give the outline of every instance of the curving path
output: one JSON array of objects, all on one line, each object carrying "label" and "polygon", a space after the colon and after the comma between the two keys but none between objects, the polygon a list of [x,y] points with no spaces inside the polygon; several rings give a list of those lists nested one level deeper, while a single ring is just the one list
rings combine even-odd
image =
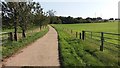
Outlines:
[{"label": "curving path", "polygon": [[4,62],[2,63],[6,66],[60,66],[59,61],[58,46],[57,31],[56,33],[55,29],[50,26],[49,25],[49,30],[47,34],[41,38],[37,40],[33,43],[28,46],[20,51],[20,53],[19,53],[14,56],[9,58]]}]

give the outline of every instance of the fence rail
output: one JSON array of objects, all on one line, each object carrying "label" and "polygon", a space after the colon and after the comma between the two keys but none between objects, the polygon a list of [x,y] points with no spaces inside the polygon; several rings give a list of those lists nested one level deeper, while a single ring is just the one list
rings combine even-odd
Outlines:
[{"label": "fence rail", "polygon": [[13,33],[11,32],[1,32],[0,35],[0,42],[1,40],[0,45],[1,45],[8,41],[9,39],[9,41],[13,41]]},{"label": "fence rail", "polygon": [[[14,32],[0,32],[0,45],[2,45],[7,42],[9,41],[13,41],[14,39]],[[48,27],[46,26],[42,26],[41,28],[39,27],[34,28],[26,31],[26,35],[29,36],[34,33],[37,32],[41,31],[46,28]],[[22,36],[22,32],[19,32],[18,30],[17,34],[17,38],[18,40],[24,38]]]},{"label": "fence rail", "polygon": [[[82,31],[82,35],[83,33],[82,37],[84,37],[81,39],[85,40],[85,38],[89,37],[87,35],[87,33],[91,33],[89,34],[88,35],[93,36],[97,38],[100,38],[100,51],[103,51],[105,43],[107,43],[120,46],[118,43],[119,40],[120,42],[120,39],[118,38],[120,35],[120,34],[111,33],[103,32],[98,32],[86,31]],[[114,36],[113,35],[117,37],[115,38],[111,37],[113,38],[110,37],[106,37],[105,34],[110,35]],[[105,41],[107,40],[113,40],[117,42],[117,44],[109,41]],[[96,33],[100,34],[100,36],[95,36],[91,34]],[[93,39],[92,37],[91,39]]]},{"label": "fence rail", "polygon": [[[117,37],[120,37],[120,34],[113,33],[103,32],[87,31],[78,32],[71,29],[63,28],[62,28],[65,32],[70,33],[72,35],[76,38],[80,37],[79,38],[79,39],[86,40],[86,38],[89,38],[89,41],[94,40],[93,43],[96,43],[97,41],[98,45],[100,45],[100,51],[102,51],[108,47],[109,47],[108,44],[106,48],[106,43],[118,48],[119,46],[120,48],[120,45],[117,43],[120,42],[120,39]],[[113,41],[115,42],[112,42]],[[98,42],[99,42],[100,43],[98,43]]]}]

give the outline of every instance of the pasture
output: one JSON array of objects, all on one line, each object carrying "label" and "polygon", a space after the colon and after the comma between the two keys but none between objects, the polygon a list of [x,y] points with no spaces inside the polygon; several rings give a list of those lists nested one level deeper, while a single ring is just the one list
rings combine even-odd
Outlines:
[{"label": "pasture", "polygon": [[92,23],[78,24],[60,24],[56,25],[59,26],[63,28],[72,29],[75,31],[81,32],[83,30],[90,31],[103,32],[107,32],[118,33],[118,22],[109,22],[105,23]]},{"label": "pasture", "polygon": [[[116,39],[118,40],[112,41],[112,39],[106,41],[111,42],[109,43],[105,43],[104,44],[104,50],[102,51],[100,51],[100,47],[101,43],[100,44],[101,39],[98,39],[99,41],[93,39],[97,39],[97,37],[94,37],[95,34],[94,33],[92,34],[93,36],[92,38],[87,38],[87,36],[86,36],[85,40],[80,39],[78,35],[76,38],[76,32],[78,32],[78,33],[83,31],[84,29],[84,31],[101,32],[105,32],[118,34],[118,23],[116,22],[110,22],[106,23],[98,23],[82,24],[52,24],[53,27],[57,30],[59,38],[59,43],[60,57],[62,66],[87,66],[85,67],[90,66],[114,66],[118,67],[120,66],[119,63],[120,58],[118,56],[119,52],[120,53],[118,49],[119,48],[118,41],[119,40],[118,35],[115,36],[111,35],[107,35],[106,33],[105,37],[107,37]],[[115,43],[117,45],[111,44],[109,44],[111,43]],[[89,36],[90,35],[86,33],[86,35],[88,35]]]}]

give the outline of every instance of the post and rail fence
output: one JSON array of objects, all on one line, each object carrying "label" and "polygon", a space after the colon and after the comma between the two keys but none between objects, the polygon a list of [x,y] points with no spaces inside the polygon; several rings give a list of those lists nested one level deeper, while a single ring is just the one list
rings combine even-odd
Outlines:
[{"label": "post and rail fence", "polygon": [[1,45],[5,43],[7,41],[13,41],[13,33],[11,32],[1,32],[0,35],[0,41],[2,41],[0,44]]},{"label": "post and rail fence", "polygon": [[[103,32],[98,32],[86,31],[82,31],[82,40],[85,40],[87,36],[87,32],[88,33],[91,33],[89,34],[88,34],[92,40],[93,39],[100,41],[100,51],[103,51],[104,50],[104,46],[105,44],[104,43],[106,42],[111,44],[118,45],[119,45],[118,42],[116,43],[112,43],[114,42],[110,43],[110,41],[109,42],[105,40],[109,40],[107,39],[111,40],[118,41],[120,41],[120,39],[118,38],[120,35],[120,34],[111,33]],[[94,36],[93,34],[96,33],[100,35],[101,36],[95,36],[97,38],[100,38],[100,40],[93,38],[91,37],[95,37]],[[116,36],[115,40],[113,37],[112,38],[110,37],[104,37],[107,35]],[[117,38],[117,39],[116,40],[116,38]]]},{"label": "post and rail fence", "polygon": [[[62,29],[69,33],[76,36],[73,37],[78,38],[79,36],[79,39],[86,40],[86,37],[87,39],[89,35],[90,40],[93,39],[97,41],[99,41],[100,48],[99,47],[100,51],[103,51],[105,47],[104,48],[105,42],[109,43],[110,44],[117,45],[117,47],[120,47],[120,44],[119,46],[118,41],[120,41],[120,39],[117,37],[120,37],[120,34],[111,33],[105,32],[99,32],[89,31],[75,32],[77,31],[74,32],[73,30],[64,28]],[[113,40],[117,43],[115,43],[110,41],[108,42],[108,40]],[[99,36],[97,36],[94,34],[99,34]],[[115,36],[116,36],[115,39],[112,37]],[[109,37],[110,34],[112,36]],[[90,34],[87,34],[88,33]],[[107,36],[107,35],[108,35],[109,36]],[[97,38],[97,39],[96,40],[96,38]],[[99,40],[98,39],[99,37]],[[95,42],[95,41],[94,40],[94,42]],[[118,42],[116,42],[116,41],[117,41]]]},{"label": "post and rail fence", "polygon": [[[14,32],[0,32],[0,45],[2,45],[9,41],[12,41],[10,42],[14,41]],[[27,32],[26,30],[26,34],[32,35],[30,34],[36,32],[39,32],[38,28],[34,29],[32,29],[32,30]],[[19,39],[23,38],[22,37],[22,33],[21,35],[22,32],[17,32],[18,38]],[[43,29],[47,28],[47,26],[46,26],[42,27],[40,28]],[[40,31],[41,31],[41,30],[40,29]],[[34,31],[34,32],[33,32],[33,31]]]}]

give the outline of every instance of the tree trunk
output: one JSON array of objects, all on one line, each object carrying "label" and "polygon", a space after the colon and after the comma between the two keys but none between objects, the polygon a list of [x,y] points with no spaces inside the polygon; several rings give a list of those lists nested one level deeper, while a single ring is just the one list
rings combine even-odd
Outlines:
[{"label": "tree trunk", "polygon": [[22,37],[25,38],[26,37],[24,28],[22,31]]},{"label": "tree trunk", "polygon": [[40,31],[41,29],[41,24],[40,26]]},{"label": "tree trunk", "polygon": [[[14,30],[15,28],[14,36],[14,40],[17,41],[17,29],[18,17],[16,17],[14,19]],[[16,16],[16,12],[15,15]]]},{"label": "tree trunk", "polygon": [[17,24],[18,23],[14,22],[14,30],[15,28],[14,37],[15,41],[17,41]]}]

